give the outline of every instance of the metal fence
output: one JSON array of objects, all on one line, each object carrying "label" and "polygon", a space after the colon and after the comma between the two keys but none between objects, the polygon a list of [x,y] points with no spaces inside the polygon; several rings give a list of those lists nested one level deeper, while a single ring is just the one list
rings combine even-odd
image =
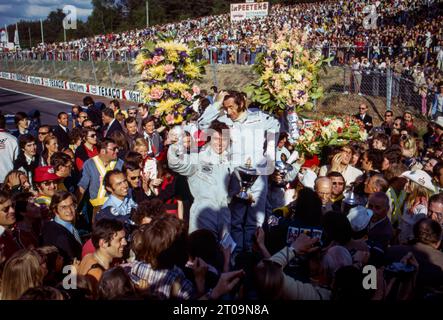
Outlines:
[{"label": "metal fence", "polygon": [[[427,114],[435,94],[425,87],[417,85],[411,77],[400,76],[389,69],[383,71],[371,70],[352,71],[348,66],[332,66],[328,69],[328,74],[320,76],[320,83],[325,89],[326,97],[333,93],[352,94],[359,94],[365,97],[380,98],[380,102],[385,104],[386,109],[391,109],[395,106],[405,110],[410,110],[417,114]],[[0,71],[10,72],[70,81],[122,88],[129,90],[135,90],[139,76],[136,72],[131,61],[74,61],[3,59],[0,63]],[[243,66],[234,67],[237,79],[232,80],[232,67],[214,63],[207,66],[203,87],[209,88],[213,85],[222,88],[228,88],[241,90],[245,85],[256,79],[250,68]],[[352,110],[350,108],[349,112],[355,111],[355,105]],[[239,86],[233,88],[233,82]]]},{"label": "metal fence", "polygon": [[386,110],[392,110],[394,106],[404,111],[407,110],[412,112],[417,115],[427,116],[432,104],[435,92],[429,89],[426,83],[417,83],[412,76],[402,75],[396,73],[391,69],[381,70],[353,70],[349,67],[341,67],[342,85],[329,88],[330,91],[340,92],[344,94],[357,94],[365,97],[382,98],[385,102]]},{"label": "metal fence", "polygon": [[[38,51],[22,50],[11,52],[0,52],[0,59],[19,60],[72,61],[119,61],[124,62],[134,60],[141,50],[136,49],[125,49],[99,49],[91,50],[81,49],[69,50],[59,49]],[[374,59],[383,59],[387,57],[392,58],[401,55],[408,56],[412,56],[416,47],[390,46],[379,46],[368,44],[360,46],[351,45],[341,46],[327,44],[322,46],[314,46],[310,48],[320,50],[324,57],[334,57],[333,64],[340,65],[347,64],[352,56],[365,57],[370,61]],[[197,60],[205,60],[211,64],[230,64],[253,65],[258,54],[267,50],[266,46],[256,46],[252,47],[244,46],[217,46],[196,47],[195,51]],[[440,47],[437,46],[428,48],[423,52],[425,61],[436,55]]]}]

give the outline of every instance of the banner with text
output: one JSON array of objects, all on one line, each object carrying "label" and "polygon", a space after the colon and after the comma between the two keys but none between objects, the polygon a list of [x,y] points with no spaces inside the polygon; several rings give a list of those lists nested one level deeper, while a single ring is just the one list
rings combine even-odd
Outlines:
[{"label": "banner with text", "polygon": [[14,80],[35,85],[41,85],[47,87],[72,91],[82,93],[105,97],[113,99],[117,99],[131,101],[139,103],[142,102],[141,96],[139,92],[117,88],[113,88],[94,85],[72,82],[61,80],[37,77],[19,74],[4,72],[0,72],[0,79]]},{"label": "banner with text", "polygon": [[231,22],[236,21],[241,21],[246,19],[261,18],[268,16],[269,8],[269,2],[260,2],[258,3],[241,3],[231,4],[231,11],[230,9],[231,17]]}]

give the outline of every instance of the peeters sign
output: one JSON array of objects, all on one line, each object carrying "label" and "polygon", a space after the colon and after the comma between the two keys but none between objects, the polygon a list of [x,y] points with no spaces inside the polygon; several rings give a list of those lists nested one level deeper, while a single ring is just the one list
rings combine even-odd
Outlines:
[{"label": "peeters sign", "polygon": [[236,21],[241,21],[246,19],[261,18],[268,16],[269,8],[269,2],[259,2],[257,3],[241,3],[231,4],[231,22]]}]

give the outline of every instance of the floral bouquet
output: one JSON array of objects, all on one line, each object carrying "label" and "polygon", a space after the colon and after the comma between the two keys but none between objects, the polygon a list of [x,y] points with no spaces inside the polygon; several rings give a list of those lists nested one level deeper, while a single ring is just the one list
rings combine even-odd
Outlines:
[{"label": "floral bouquet", "polygon": [[162,36],[159,42],[156,43],[149,41],[145,44],[141,52],[137,57],[135,61],[136,69],[141,75],[141,79],[137,85],[140,92],[145,103],[153,104],[158,115],[160,114],[165,124],[170,125],[180,124],[190,113],[193,96],[200,93],[200,89],[196,85],[192,85],[194,81],[200,79],[204,71],[205,62],[196,62],[193,55],[193,50],[184,44],[174,42]]},{"label": "floral bouquet", "polygon": [[279,110],[295,111],[308,110],[312,110],[315,101],[323,96],[323,90],[318,81],[318,72],[322,68],[323,64],[329,62],[333,58],[323,59],[319,51],[305,49],[307,35],[295,29],[292,30],[284,29],[277,37],[275,41],[269,40],[266,52],[258,55],[254,67],[254,71],[260,76],[258,82],[247,87],[245,90],[252,101],[261,105],[263,109],[277,115]]},{"label": "floral bouquet", "polygon": [[367,138],[367,134],[363,122],[350,116],[347,116],[343,118],[331,117],[333,118],[325,118],[314,122],[309,126],[300,130],[300,136],[297,141],[296,146],[299,152],[313,155],[320,154],[323,147],[328,146],[340,146],[348,144],[351,141],[365,141]]}]

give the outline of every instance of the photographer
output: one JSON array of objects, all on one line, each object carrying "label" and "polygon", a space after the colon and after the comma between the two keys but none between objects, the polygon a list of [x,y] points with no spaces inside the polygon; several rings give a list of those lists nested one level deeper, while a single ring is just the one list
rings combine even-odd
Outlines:
[{"label": "photographer", "polygon": [[438,250],[441,242],[442,232],[442,228],[438,222],[428,218],[424,218],[416,223],[413,228],[414,240],[415,243],[411,245],[399,245],[388,248],[385,256],[387,264],[398,261],[408,253],[411,252],[415,257],[420,267],[417,273],[416,289],[414,291],[416,298],[423,298],[428,294],[442,292],[443,288],[443,253]]}]

